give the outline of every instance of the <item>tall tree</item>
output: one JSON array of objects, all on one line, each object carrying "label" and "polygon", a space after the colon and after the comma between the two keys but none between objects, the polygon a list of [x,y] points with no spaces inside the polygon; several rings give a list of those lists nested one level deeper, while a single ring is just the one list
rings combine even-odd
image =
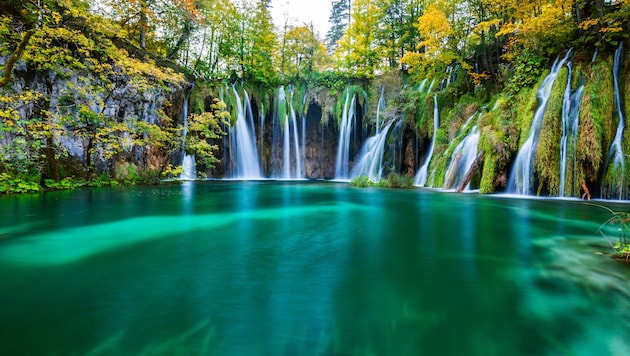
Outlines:
[{"label": "tall tree", "polygon": [[276,79],[273,62],[274,52],[277,42],[275,31],[271,15],[269,11],[270,4],[270,0],[258,0],[255,5],[254,13],[249,26],[244,25],[244,35],[248,39],[244,42],[249,42],[245,46],[250,53],[247,57],[243,55],[241,58],[244,64],[245,73],[242,74],[244,78],[251,79],[262,84],[273,85]]},{"label": "tall tree", "polygon": [[350,21],[350,16],[351,0],[333,0],[329,19],[330,27],[326,35],[326,45],[330,53],[333,53],[337,47],[337,43],[342,37]]},{"label": "tall tree", "polygon": [[285,64],[282,73],[285,78],[294,79],[298,77],[304,78],[308,78],[314,70],[319,69],[324,62],[327,56],[325,48],[315,35],[312,26],[300,26],[290,27],[286,33],[283,40],[286,44],[282,57],[285,58]]},{"label": "tall tree", "polygon": [[411,51],[415,49],[415,45],[418,40],[418,31],[414,25],[416,20],[420,15],[423,1],[419,0],[377,0],[377,7],[382,10],[380,14],[379,25],[376,29],[375,38],[377,42],[379,54],[387,63],[390,67],[394,67],[398,66],[400,60],[406,51]]},{"label": "tall tree", "polygon": [[351,10],[351,21],[343,36],[338,43],[339,45],[335,52],[335,56],[338,58],[337,63],[340,69],[360,77],[371,76],[380,65],[381,60],[378,56],[376,38],[376,28],[378,28],[381,11],[377,6],[376,0],[355,0]]}]

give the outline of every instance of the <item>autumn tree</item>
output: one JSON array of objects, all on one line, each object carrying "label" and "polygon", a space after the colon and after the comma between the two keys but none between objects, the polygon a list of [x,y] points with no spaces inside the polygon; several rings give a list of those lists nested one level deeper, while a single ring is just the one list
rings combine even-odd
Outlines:
[{"label": "autumn tree", "polygon": [[377,6],[376,0],[355,0],[352,5],[351,14],[351,21],[343,36],[338,42],[338,46],[335,53],[338,68],[353,75],[360,77],[368,77],[373,75],[376,69],[380,66],[382,61],[377,52],[376,33],[381,10]]},{"label": "autumn tree", "polygon": [[307,26],[297,26],[289,28],[282,41],[286,43],[281,57],[285,59],[281,74],[286,78],[308,78],[314,71],[319,69],[325,61],[327,56],[326,49],[314,34],[312,28]]},{"label": "autumn tree", "polygon": [[139,47],[139,56],[143,56],[148,52],[173,59],[187,42],[196,26],[202,21],[201,14],[196,2],[192,0],[104,0],[106,6],[99,8],[100,14],[115,20],[123,29],[122,37],[128,40],[135,39],[131,42]]}]

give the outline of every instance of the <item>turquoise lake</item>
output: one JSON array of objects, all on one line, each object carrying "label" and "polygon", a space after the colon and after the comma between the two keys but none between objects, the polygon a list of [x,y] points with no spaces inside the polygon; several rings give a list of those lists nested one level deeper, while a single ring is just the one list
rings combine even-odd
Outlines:
[{"label": "turquoise lake", "polygon": [[[613,252],[598,229],[611,215],[605,209],[576,200],[530,199],[488,195],[450,193],[424,189],[407,190],[361,189],[334,182],[208,181],[148,187],[104,188],[19,196],[0,197],[0,353],[6,355],[626,355],[630,354],[630,266],[613,261],[607,253]],[[597,202],[619,211],[630,208],[626,203]],[[618,231],[610,226],[604,233],[615,241]]]}]

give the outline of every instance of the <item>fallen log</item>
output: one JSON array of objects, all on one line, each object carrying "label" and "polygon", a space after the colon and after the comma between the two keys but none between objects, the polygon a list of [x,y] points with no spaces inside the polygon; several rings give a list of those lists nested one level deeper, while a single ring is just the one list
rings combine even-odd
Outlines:
[{"label": "fallen log", "polygon": [[484,156],[484,152],[480,151],[475,159],[475,160],[466,174],[464,178],[458,187],[456,192],[461,192],[465,189],[468,184],[472,179],[476,173],[480,171],[483,166]]}]

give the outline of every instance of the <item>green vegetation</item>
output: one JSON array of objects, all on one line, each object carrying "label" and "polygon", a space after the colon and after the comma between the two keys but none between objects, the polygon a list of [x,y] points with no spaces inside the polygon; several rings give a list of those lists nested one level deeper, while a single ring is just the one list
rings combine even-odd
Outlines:
[{"label": "green vegetation", "polygon": [[[604,237],[614,252],[614,258],[621,261],[630,262],[630,243],[629,239],[630,229],[630,213],[626,212],[618,212],[604,206],[598,205],[594,205],[607,210],[611,213],[611,217],[600,226],[599,230],[600,234]],[[604,230],[611,228],[616,229],[617,237],[609,237]]]},{"label": "green vegetation", "polygon": [[378,182],[374,182],[364,175],[357,176],[350,181],[350,185],[354,187],[362,188],[373,187],[388,188],[403,189],[415,189],[414,178],[409,176],[397,173],[390,173],[386,178],[382,179]]},{"label": "green vegetation", "polygon": [[[583,50],[574,57],[586,82],[580,117],[577,181],[592,185],[602,178],[603,158],[615,132],[610,81],[610,54],[630,33],[630,2],[529,1],[455,0],[421,2],[414,0],[380,0],[332,1],[331,28],[324,41],[310,24],[295,24],[288,19],[275,28],[271,17],[269,0],[177,0],[149,1],[107,0],[95,3],[84,0],[8,0],[0,4],[0,134],[5,136],[0,148],[0,172],[7,191],[33,191],[30,185],[55,189],[71,188],[70,180],[109,181],[132,184],[177,176],[173,162],[182,149],[184,119],[191,123],[183,150],[196,155],[199,166],[210,170],[217,162],[215,142],[235,119],[236,99],[230,84],[247,88],[262,114],[280,113],[283,118],[288,109],[286,103],[276,103],[273,94],[280,84],[291,89],[291,103],[296,112],[307,113],[304,96],[322,106],[321,125],[340,119],[346,98],[356,98],[366,124],[373,124],[381,88],[387,93],[386,118],[402,116],[405,130],[414,132],[421,144],[434,138],[436,162],[431,162],[432,185],[441,185],[453,147],[461,137],[459,130],[467,111],[490,105],[492,98],[503,97],[495,113],[488,111],[482,116],[480,149],[485,153],[481,192],[491,192],[504,186],[510,161],[526,137],[537,102],[535,90],[553,59],[571,46]],[[559,84],[567,78],[559,78],[545,121],[536,165],[541,190],[552,195],[558,191],[557,165]],[[441,126],[433,136],[433,98],[439,100]],[[626,114],[630,109],[630,71],[625,70],[624,103]],[[188,118],[181,118],[181,103],[193,84]],[[598,60],[590,64],[591,51],[599,50]],[[624,150],[630,148],[630,133],[626,132]],[[611,181],[616,172],[608,172],[603,180]]]}]

